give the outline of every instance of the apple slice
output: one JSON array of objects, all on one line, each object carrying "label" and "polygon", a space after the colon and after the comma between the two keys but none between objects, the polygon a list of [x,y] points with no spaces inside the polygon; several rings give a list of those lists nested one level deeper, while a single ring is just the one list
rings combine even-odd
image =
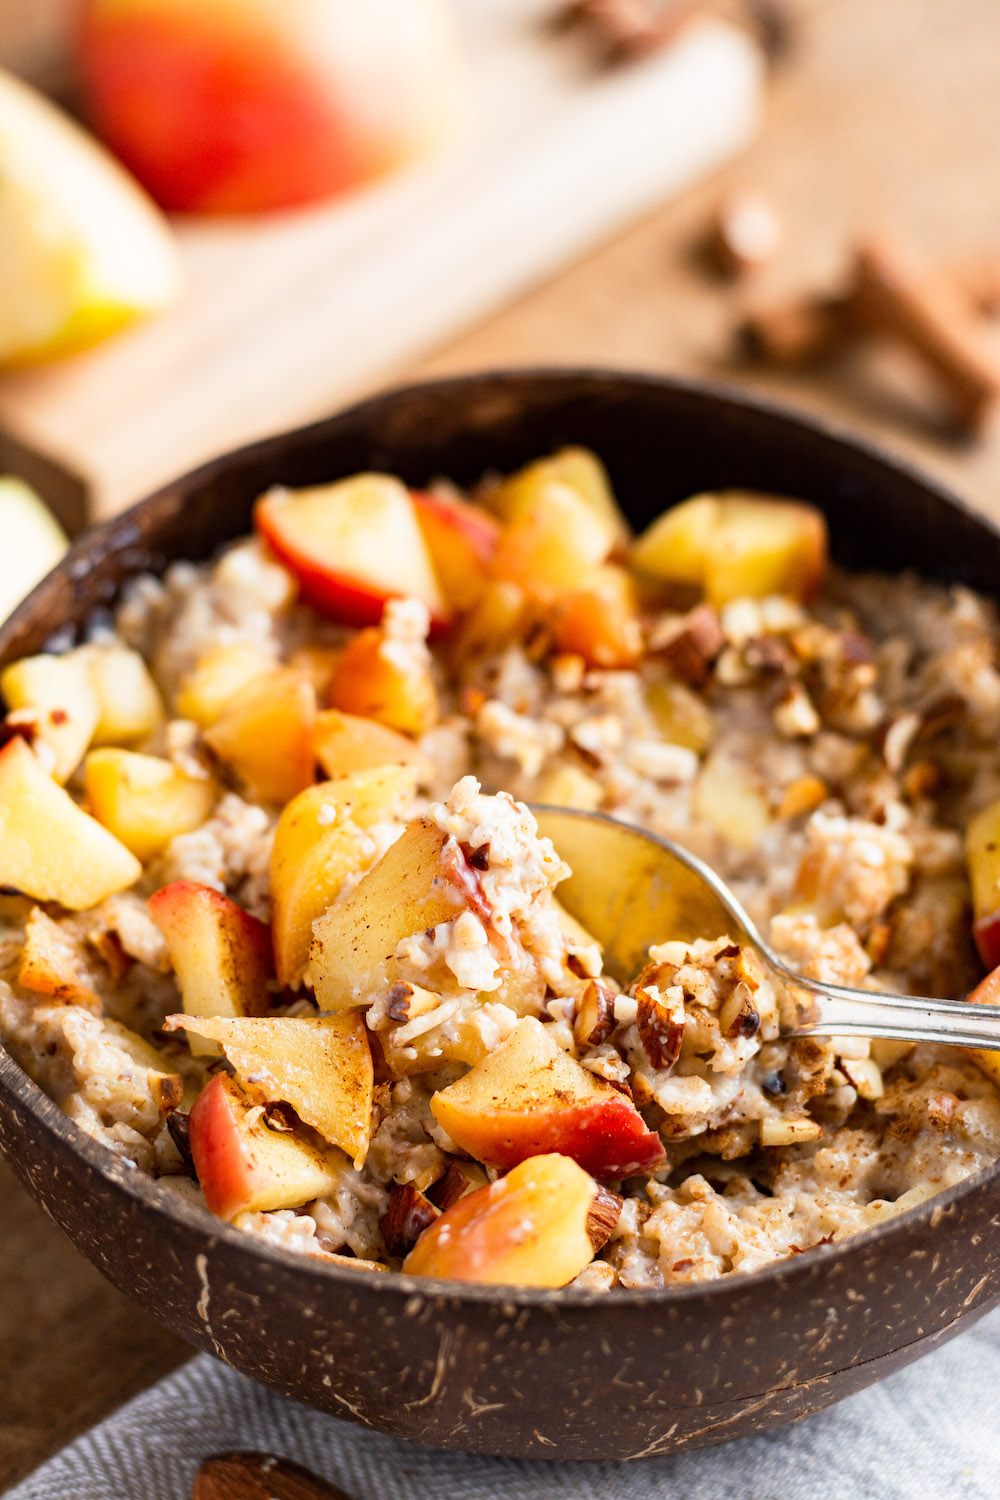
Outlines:
[{"label": "apple slice", "polygon": [[426,1229],[402,1265],[407,1274],[470,1282],[545,1287],[565,1286],[587,1266],[612,1233],[620,1215],[622,1200],[599,1185],[569,1157],[557,1154],[541,1154],[520,1162],[508,1175],[459,1199]]},{"label": "apple slice", "polygon": [[141,655],[128,647],[112,645],[81,647],[98,703],[99,716],[91,743],[98,745],[128,746],[139,743],[150,735],[165,721],[165,711],[161,696]]},{"label": "apple slice", "polygon": [[43,768],[23,739],[14,737],[0,752],[0,884],[42,901],[54,901],[69,909],[84,910],[133,884],[142,874],[142,866],[132,853],[96,820],[85,813]]},{"label": "apple slice", "polygon": [[102,147],[44,97],[6,72],[0,74],[0,178],[5,186],[0,203],[0,243],[3,247],[2,302],[0,306],[0,363],[29,362],[85,347],[141,316],[162,309],[175,300],[180,287],[179,260],[168,226],[134,181]]},{"label": "apple slice", "polygon": [[206,729],[215,723],[230,700],[242,689],[275,669],[276,663],[273,654],[257,643],[239,641],[212,647],[198,657],[196,664],[183,680],[176,696],[176,708],[179,715]]},{"label": "apple slice", "polygon": [[55,566],[68,549],[68,539],[53,515],[32,488],[18,477],[0,475],[0,532],[5,544],[0,557],[0,624],[4,621],[42,578]]},{"label": "apple slice", "polygon": [[81,957],[78,950],[61,929],[40,907],[34,907],[26,924],[17,978],[21,987],[71,1005],[82,1005],[100,1015],[102,1008],[100,998],[85,974],[81,972]]},{"label": "apple slice", "polygon": [[210,815],[219,789],[213,778],[196,779],[183,774],[168,759],[110,747],[91,751],[84,766],[84,783],[87,799],[94,816],[143,862],[149,861],[175,837],[198,828]]},{"label": "apple slice", "polygon": [[671,582],[700,586],[709,602],[719,607],[737,598],[786,595],[803,602],[812,596],[822,579],[827,567],[827,531],[823,514],[814,507],[798,501],[747,491],[726,491],[692,497],[662,514],[636,541],[630,560],[638,571]]},{"label": "apple slice", "polygon": [[227,701],[216,721],[204,736],[207,744],[261,799],[282,805],[315,780],[315,744],[316,696],[312,682],[307,673],[290,668],[277,668],[249,682]]},{"label": "apple slice", "polygon": [[[149,912],[165,939],[181,993],[183,1008],[188,1015],[199,1017],[235,1017],[263,1015],[269,1008],[268,980],[273,969],[269,928],[219,891],[192,881],[177,881],[163,887],[148,899]],[[217,1046],[191,1046],[199,1055],[217,1055]]]},{"label": "apple slice", "polygon": [[337,1149],[323,1150],[302,1131],[270,1129],[259,1109],[260,1098],[244,1092],[234,1080],[221,1074],[214,1077],[196,1100],[189,1117],[189,1141],[193,1161],[208,1209],[227,1221],[242,1212],[268,1212],[296,1208],[336,1188],[346,1162]]},{"label": "apple slice", "polygon": [[384,603],[392,597],[411,597],[425,602],[438,629],[447,623],[448,613],[408,490],[398,479],[385,474],[363,473],[333,484],[300,490],[272,489],[257,502],[254,515],[256,528],[274,554],[296,576],[303,599],[325,617],[359,625],[375,624],[381,619]]},{"label": "apple slice", "polygon": [[364,770],[307,788],[285,807],[277,825],[270,863],[273,935],[277,975],[281,985],[298,986],[308,962],[313,923],[334,903],[346,878],[371,862],[371,845],[363,830],[373,823],[392,820],[403,815],[416,790],[416,772],[409,766],[384,766],[369,770]]},{"label": "apple slice", "polygon": [[463,612],[474,606],[489,577],[489,567],[499,540],[500,528],[494,517],[477,505],[432,494],[414,492],[412,496],[416,509],[417,518],[432,564],[449,606],[455,611]]},{"label": "apple slice", "polygon": [[359,632],[347,645],[334,668],[329,689],[329,703],[334,708],[376,721],[391,729],[413,735],[420,735],[432,727],[439,718],[438,699],[429,664],[406,649],[400,650],[381,628],[371,627]]},{"label": "apple slice", "polygon": [[347,1010],[370,999],[373,988],[385,979],[386,965],[401,940],[456,917],[468,903],[468,895],[441,858],[449,837],[429,819],[413,820],[345,900],[336,904],[314,924],[309,966],[317,1003],[323,1011]]},{"label": "apple slice", "polygon": [[163,1029],[172,1031],[180,1028],[220,1044],[241,1085],[252,1084],[268,1101],[288,1103],[303,1122],[317,1131],[327,1142],[342,1149],[360,1170],[367,1154],[372,1129],[373,1067],[367,1029],[361,1014],[355,1011],[321,1017],[209,1018],[176,1015],[168,1018]]},{"label": "apple slice", "polygon": [[426,782],[433,776],[433,767],[425,751],[410,738],[374,720],[330,708],[317,716],[315,743],[316,755],[323,770],[331,777],[384,766],[413,765],[418,782]]},{"label": "apple slice", "polygon": [[977,814],[968,825],[965,838],[965,851],[973,899],[973,933],[980,956],[985,966],[992,971],[1000,964],[1000,798]]},{"label": "apple slice", "polygon": [[626,546],[631,539],[630,527],[615,498],[606,468],[596,454],[586,448],[569,446],[548,457],[534,461],[505,480],[488,494],[487,502],[504,520],[509,521],[531,504],[539,492],[556,485],[572,489],[606,525],[610,546]]},{"label": "apple slice", "polygon": [[21,659],[4,669],[0,676],[0,690],[10,710],[18,712],[18,718],[33,725],[33,741],[45,747],[53,759],[53,774],[59,783],[65,783],[75,771],[87,749],[99,721],[100,705],[85,659],[79,652],[64,655],[42,654]]},{"label": "apple slice", "polygon": [[552,607],[550,622],[557,650],[581,656],[587,666],[603,669],[627,668],[634,665],[642,654],[643,640],[634,583],[624,569],[612,564],[607,564],[593,570],[592,576],[579,580],[579,586],[557,597]]},{"label": "apple slice", "polygon": [[544,597],[573,590],[582,576],[588,576],[608,556],[613,539],[606,522],[574,489],[562,484],[552,484],[534,492],[529,502],[519,509],[503,531],[493,559],[492,569],[496,577],[515,583],[532,595]]},{"label": "apple slice", "polygon": [[465,1076],[432,1097],[431,1108],[436,1119],[460,1147],[482,1163],[505,1169],[538,1154],[557,1152],[573,1158],[583,1169],[602,1179],[615,1180],[655,1169],[666,1157],[663,1144],[627,1098],[565,1053],[538,1019],[523,1018],[505,1040]]}]

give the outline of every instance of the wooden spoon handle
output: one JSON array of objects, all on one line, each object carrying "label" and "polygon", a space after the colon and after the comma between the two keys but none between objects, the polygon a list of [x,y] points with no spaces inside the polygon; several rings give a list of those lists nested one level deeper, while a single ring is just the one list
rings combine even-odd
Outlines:
[{"label": "wooden spoon handle", "polygon": [[352,1500],[346,1492],[290,1461],[268,1453],[246,1451],[229,1453],[210,1457],[202,1463],[195,1478],[192,1500]]}]

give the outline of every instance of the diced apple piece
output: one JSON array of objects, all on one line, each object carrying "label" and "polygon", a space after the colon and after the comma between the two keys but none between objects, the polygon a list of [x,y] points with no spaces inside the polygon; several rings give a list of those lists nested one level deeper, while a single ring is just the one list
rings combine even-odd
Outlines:
[{"label": "diced apple piece", "polygon": [[318,701],[326,701],[335,666],[342,652],[343,646],[304,645],[293,650],[288,660],[288,665],[295,669],[306,672],[312,681]]},{"label": "diced apple piece", "polygon": [[604,788],[600,782],[569,762],[549,767],[541,776],[534,795],[534,801],[553,806],[576,808],[583,811],[597,811],[604,800]]},{"label": "diced apple piece", "polygon": [[142,866],[132,853],[98,821],[85,813],[43,768],[22,738],[14,738],[0,752],[0,885],[20,891],[40,901],[54,901],[72,910],[84,910],[131,885],[142,875]]},{"label": "diced apple piece", "polygon": [[612,1232],[620,1214],[621,1200],[599,1187],[587,1173],[565,1155],[540,1154],[521,1162],[506,1176],[459,1199],[424,1231],[402,1266],[407,1274],[470,1282],[545,1287],[565,1286],[591,1261]]},{"label": "diced apple piece", "polygon": [[14,475],[1,475],[0,480],[0,534],[5,539],[0,561],[0,623],[6,620],[20,602],[58,562],[68,549],[68,540],[60,525],[41,499],[27,483]]},{"label": "diced apple piece", "polygon": [[438,721],[438,696],[428,665],[406,651],[398,651],[380,628],[372,627],[361,631],[349,642],[335,667],[329,690],[330,707],[358,716],[373,719],[390,728],[412,735],[421,735]]},{"label": "diced apple piece", "polygon": [[204,735],[210,749],[264,800],[284,804],[315,780],[315,744],[316,698],[312,681],[305,673],[289,668],[277,668],[248,683],[227,701],[214,725]]},{"label": "diced apple piece", "polygon": [[712,826],[722,838],[743,849],[754,849],[768,830],[771,820],[770,808],[766,792],[757,782],[747,767],[720,753],[711,755],[702,767],[695,782],[692,798],[692,809],[696,817]]},{"label": "diced apple piece", "polygon": [[812,596],[822,579],[827,566],[827,535],[825,519],[815,507],[796,501],[744,491],[726,491],[693,497],[665,513],[638,539],[632,553],[632,564],[641,571],[667,581],[701,586],[709,602],[719,607],[736,598],[784,595],[803,601]]},{"label": "diced apple piece", "polygon": [[453,611],[463,612],[474,606],[488,579],[488,568],[496,549],[501,529],[494,517],[477,505],[426,493],[413,493],[417,519],[436,574],[448,604]]},{"label": "diced apple piece", "polygon": [[34,726],[34,739],[50,752],[54,760],[53,773],[57,781],[64,784],[76,769],[87,749],[99,720],[99,703],[85,660],[78,652],[61,655],[43,654],[25,658],[8,666],[0,675],[0,689],[10,711],[21,711],[17,717],[30,720]]},{"label": "diced apple piece", "polygon": [[333,484],[295,491],[276,487],[259,500],[255,509],[255,526],[275,555],[297,578],[303,599],[324,616],[358,625],[376,624],[389,597],[412,597],[424,601],[438,627],[448,622],[448,613],[408,490],[398,479],[385,474],[363,473]]},{"label": "diced apple piece", "polygon": [[19,986],[67,1004],[84,1006],[101,1013],[100,998],[81,969],[81,954],[59,926],[39,907],[34,907],[26,925],[17,978]]},{"label": "diced apple piece", "polygon": [[210,815],[218,790],[213,778],[198,779],[182,774],[170,760],[111,747],[94,750],[87,757],[84,769],[85,792],[93,815],[144,863],[163,850],[172,838],[198,828]]},{"label": "diced apple piece", "polygon": [[700,754],[707,750],[713,739],[715,727],[712,711],[700,696],[682,683],[666,680],[652,683],[647,689],[646,699],[660,735],[667,741],[690,749]]},{"label": "diced apple piece", "polygon": [[206,730],[215,723],[228,703],[245,687],[276,669],[272,654],[259,645],[247,641],[212,647],[199,657],[195,666],[184,680],[176,697],[176,708],[179,715]]},{"label": "diced apple piece", "polygon": [[483,1163],[505,1169],[538,1154],[557,1152],[570,1157],[595,1177],[617,1180],[636,1173],[654,1170],[666,1155],[660,1137],[648,1129],[640,1114],[626,1097],[563,1051],[540,1022],[531,1017],[521,1020],[508,1037],[479,1064],[459,1080],[433,1096],[430,1107],[436,1119],[461,1148]]},{"label": "diced apple piece", "polygon": [[460,667],[467,662],[500,652],[522,635],[530,615],[530,605],[524,590],[517,584],[502,580],[494,580],[488,584],[471,611],[457,624],[449,638],[449,657]]},{"label": "diced apple piece", "polygon": [[347,876],[363,868],[370,861],[369,844],[362,830],[373,823],[402,816],[416,789],[416,771],[410,766],[385,766],[356,772],[306,789],[285,807],[277,825],[270,866],[273,934],[276,969],[280,984],[297,986],[308,961],[313,922],[325,912],[335,900]]},{"label": "diced apple piece", "polygon": [[244,1092],[231,1078],[221,1074],[212,1079],[196,1100],[189,1117],[189,1139],[193,1161],[208,1208],[219,1217],[230,1221],[240,1212],[269,1212],[299,1207],[337,1186],[345,1159],[335,1150],[324,1151],[301,1131],[271,1130],[256,1107],[255,1097]]},{"label": "diced apple piece", "polygon": [[536,492],[529,503],[520,509],[502,533],[493,560],[493,571],[496,577],[518,584],[530,594],[541,597],[573,590],[578,585],[581,575],[588,576],[608,555],[612,542],[606,522],[569,486],[554,484]]},{"label": "diced apple piece", "polygon": [[429,819],[415,819],[365,876],[347,899],[332,906],[314,925],[309,965],[317,1003],[323,1011],[347,1010],[368,999],[373,986],[384,978],[386,964],[401,940],[456,917],[467,903],[467,894],[449,873],[442,856],[448,836]]},{"label": "diced apple piece", "polygon": [[625,569],[609,564],[596,569],[585,583],[557,597],[553,606],[550,621],[557,648],[561,651],[578,655],[591,667],[608,669],[628,667],[635,664],[642,652],[643,641],[634,586]]},{"label": "diced apple piece", "polygon": [[[269,928],[220,892],[195,882],[179,881],[163,887],[148,899],[149,912],[166,941],[186,1014],[196,1017],[235,1017],[263,1015],[269,1007],[268,981],[272,966]],[[217,1046],[202,1044],[190,1048],[199,1055],[217,1055]]]},{"label": "diced apple piece", "polygon": [[707,494],[694,496],[662,513],[636,540],[630,555],[631,564],[642,572],[669,582],[701,587],[704,583],[719,510],[718,497]]},{"label": "diced apple piece", "polygon": [[[995,966],[967,997],[968,1003],[1000,1006],[1000,967]],[[972,1049],[972,1055],[979,1067],[996,1083],[1000,1086],[1000,1052],[983,1049]]]},{"label": "diced apple piece", "polygon": [[257,1088],[268,1101],[289,1103],[303,1122],[317,1131],[327,1142],[342,1149],[360,1170],[367,1153],[372,1127],[373,1068],[367,1028],[359,1011],[319,1017],[277,1017],[233,1019],[174,1016],[167,1019],[165,1030],[182,1028],[220,1044],[240,1083]]},{"label": "diced apple piece", "polygon": [[502,519],[509,521],[529,506],[538,492],[555,485],[568,487],[587,503],[606,525],[612,546],[627,544],[631,537],[630,528],[615,498],[605,466],[590,449],[570,446],[562,449],[549,457],[533,462],[505,480],[488,494],[488,502]]},{"label": "diced apple piece", "polygon": [[317,718],[315,745],[317,759],[327,776],[334,777],[357,771],[395,765],[412,765],[419,781],[428,781],[433,771],[428,756],[412,739],[372,719],[332,709],[320,713]]},{"label": "diced apple piece", "polygon": [[95,646],[81,648],[98,702],[98,720],[91,742],[96,745],[134,745],[147,738],[164,722],[165,714],[162,698],[141,655],[130,648],[116,645]]},{"label": "diced apple piece", "polygon": [[966,831],[965,850],[973,900],[973,933],[983,964],[991,970],[1000,965],[1000,799],[989,805],[973,818]]}]

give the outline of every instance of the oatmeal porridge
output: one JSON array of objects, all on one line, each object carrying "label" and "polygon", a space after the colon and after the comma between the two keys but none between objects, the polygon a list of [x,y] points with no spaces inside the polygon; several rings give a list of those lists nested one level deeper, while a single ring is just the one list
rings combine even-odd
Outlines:
[{"label": "oatmeal porridge", "polygon": [[735,491],[691,497],[633,539],[596,456],[570,448],[465,493],[442,480],[423,493],[376,473],[259,499],[254,533],[211,561],[138,578],[83,643],[6,667],[0,778],[0,1030],[6,1048],[79,1127],[162,1185],[252,1234],[300,1253],[382,1271],[542,1286],[650,1288],[739,1274],[868,1228],[957,1182],[1000,1156],[1000,1064],[992,1054],[892,1041],[781,1037],[782,1002],[755,951],[726,931],[690,943],[663,931],[638,974],[608,973],[600,944],[559,901],[568,869],[526,804],[596,810],[676,839],[718,869],[790,964],[810,976],[877,991],[992,999],[1000,951],[1000,679],[994,605],[966,590],[900,577],[847,576],[827,564],[824,520],[808,503]]}]

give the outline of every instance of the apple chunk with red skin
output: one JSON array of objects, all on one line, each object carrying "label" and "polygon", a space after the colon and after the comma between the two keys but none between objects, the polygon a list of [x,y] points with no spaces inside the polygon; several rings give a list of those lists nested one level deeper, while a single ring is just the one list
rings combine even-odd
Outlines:
[{"label": "apple chunk with red skin", "polygon": [[[273,968],[270,929],[220,892],[196,882],[179,881],[163,887],[148,899],[149,912],[165,939],[181,992],[183,1008],[188,1015],[234,1017],[265,1014],[269,1006],[268,981]],[[202,1055],[214,1055],[218,1050],[213,1044],[192,1045],[192,1050]]]},{"label": "apple chunk with red skin", "polygon": [[593,1176],[611,1181],[654,1170],[666,1157],[663,1144],[627,1098],[565,1053],[538,1019],[524,1018],[497,1048],[459,1080],[432,1097],[431,1108],[436,1120],[460,1147],[479,1161],[505,1170],[534,1155],[555,1152],[570,1157]]},{"label": "apple chunk with red skin", "polygon": [[220,1044],[240,1083],[250,1083],[270,1102],[290,1104],[301,1120],[329,1142],[345,1151],[359,1170],[365,1161],[372,1129],[373,1067],[367,1029],[359,1011],[321,1017],[205,1018],[176,1015],[166,1019],[165,1031],[181,1029]]},{"label": "apple chunk with red skin", "polygon": [[189,1117],[189,1142],[194,1165],[209,1210],[227,1221],[242,1212],[267,1212],[298,1207],[335,1188],[346,1160],[336,1149],[325,1150],[302,1130],[273,1130],[266,1124],[259,1108],[260,1098],[244,1091],[233,1079],[221,1073],[212,1079],[196,1100]]},{"label": "apple chunk with red skin", "polygon": [[477,505],[428,493],[412,492],[417,518],[435,570],[449,605],[457,611],[465,611],[474,605],[487,582],[489,567],[500,538],[500,526],[494,517]]},{"label": "apple chunk with red skin", "polygon": [[374,625],[380,621],[386,600],[396,597],[413,597],[425,603],[438,630],[448,623],[448,613],[409,492],[399,480],[389,475],[365,473],[325,486],[295,491],[272,489],[256,503],[254,525],[272,552],[297,579],[302,598],[323,616],[355,625]]},{"label": "apple chunk with red skin", "polygon": [[523,1161],[506,1176],[461,1198],[426,1229],[405,1261],[402,1269],[409,1274],[471,1282],[546,1287],[564,1286],[585,1268],[613,1231],[621,1211],[621,1199],[601,1187],[569,1157],[559,1154],[542,1154]]}]

